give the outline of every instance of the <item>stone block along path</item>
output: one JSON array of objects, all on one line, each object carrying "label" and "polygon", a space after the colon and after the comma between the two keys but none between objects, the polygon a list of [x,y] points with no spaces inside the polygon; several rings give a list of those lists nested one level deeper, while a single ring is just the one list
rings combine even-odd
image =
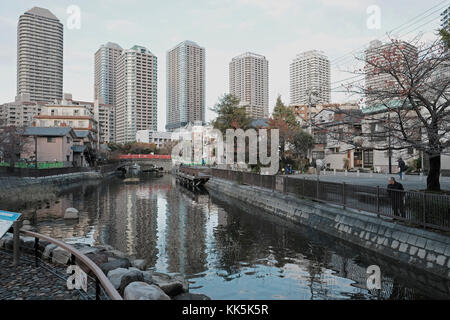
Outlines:
[{"label": "stone block along path", "polygon": [[78,290],[67,290],[66,281],[46,269],[51,267],[52,271],[60,275],[65,279],[69,276],[66,272],[65,268],[49,265],[45,268],[41,261],[36,268],[33,258],[22,253],[19,265],[16,267],[12,267],[13,259],[12,253],[0,249],[0,300],[79,300],[84,299]]}]

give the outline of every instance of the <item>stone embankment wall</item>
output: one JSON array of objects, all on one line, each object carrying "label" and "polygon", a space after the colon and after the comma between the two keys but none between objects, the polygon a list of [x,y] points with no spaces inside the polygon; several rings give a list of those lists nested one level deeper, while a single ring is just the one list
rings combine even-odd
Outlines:
[{"label": "stone embankment wall", "polygon": [[238,201],[253,209],[258,208],[267,213],[333,236],[395,260],[426,271],[450,280],[450,237],[442,234],[398,224],[378,218],[374,215],[327,204],[302,199],[280,192],[253,186],[242,185],[222,179],[213,178],[205,185],[212,195],[218,194]]},{"label": "stone embankment wall", "polygon": [[74,173],[35,178],[0,177],[0,203],[15,203],[19,202],[24,203],[30,203],[40,201],[47,201],[55,199],[58,191],[64,186],[76,182],[95,179],[101,179],[114,173],[114,172],[102,174],[97,172],[83,172],[81,173]]}]

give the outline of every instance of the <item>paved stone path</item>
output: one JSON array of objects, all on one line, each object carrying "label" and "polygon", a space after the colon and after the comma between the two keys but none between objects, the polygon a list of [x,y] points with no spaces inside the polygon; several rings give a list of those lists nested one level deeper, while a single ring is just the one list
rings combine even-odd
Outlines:
[{"label": "paved stone path", "polygon": [[[372,176],[368,173],[360,173],[359,177],[356,173],[348,173],[346,177],[343,172],[337,172],[335,176],[332,171],[327,171],[325,176],[322,172],[319,178],[322,181],[337,182],[360,185],[387,187],[389,177],[393,176],[404,186],[405,190],[422,190],[426,189],[426,176],[422,177],[413,175],[407,175],[403,177],[403,181],[398,179],[398,174],[372,174]],[[440,182],[442,190],[450,191],[450,177],[441,177]],[[306,174],[300,175],[289,175],[289,177],[299,178],[316,179],[316,175]]]},{"label": "paved stone path", "polygon": [[[0,300],[78,300],[82,298],[78,290],[68,290],[66,286],[66,281],[53,274],[40,264],[36,267],[31,257],[27,256],[22,253],[20,264],[16,267],[12,267],[12,254],[0,249]],[[47,265],[60,275],[65,275],[65,268]],[[24,260],[28,259],[32,261]]]}]

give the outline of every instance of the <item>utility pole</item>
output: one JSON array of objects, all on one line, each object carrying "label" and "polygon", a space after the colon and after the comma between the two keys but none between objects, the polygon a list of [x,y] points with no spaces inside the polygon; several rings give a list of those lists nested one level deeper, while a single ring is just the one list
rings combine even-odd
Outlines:
[{"label": "utility pole", "polygon": [[35,148],[35,168],[38,169],[38,165],[37,154],[37,136],[34,136]]}]

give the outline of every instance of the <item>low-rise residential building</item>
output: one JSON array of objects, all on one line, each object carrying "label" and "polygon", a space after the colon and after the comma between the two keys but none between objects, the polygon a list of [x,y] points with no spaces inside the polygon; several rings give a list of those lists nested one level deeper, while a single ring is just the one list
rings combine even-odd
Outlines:
[{"label": "low-rise residential building", "polygon": [[161,132],[150,130],[138,130],[136,133],[136,140],[137,142],[146,143],[151,143],[155,144],[159,149],[168,143],[174,140],[172,137],[173,133],[171,132]]},{"label": "low-rise residential building", "polygon": [[62,101],[62,104],[53,104],[42,107],[40,114],[35,117],[34,126],[39,127],[70,127],[76,131],[87,131],[91,133],[93,140],[93,148],[97,150],[98,142],[98,124],[94,117],[93,113],[84,105],[75,105],[68,101]]},{"label": "low-rise residential building", "polygon": [[0,125],[8,126],[27,127],[32,125],[35,116],[39,114],[43,105],[47,104],[44,102],[30,102],[30,94],[22,94],[19,96],[17,96],[14,102],[11,102],[0,105]]},{"label": "low-rise residential building", "polygon": [[97,99],[94,104],[94,112],[93,110],[95,120],[98,122],[99,127],[100,143],[106,143],[115,142],[115,108],[113,105],[100,103]]},{"label": "low-rise residential building", "polygon": [[[414,160],[422,157],[421,152],[412,147],[412,146],[396,136],[396,130],[388,130],[388,127],[395,128],[395,123],[388,126],[384,124],[391,116],[393,119],[397,116],[394,111],[390,111],[390,115],[384,106],[377,105],[363,110],[364,116],[362,123],[362,129],[363,137],[361,140],[361,148],[364,152],[365,157],[362,168],[371,168],[374,172],[389,173],[389,162],[391,166],[392,173],[398,172],[398,159],[402,158],[405,163],[411,166]],[[419,126],[416,133],[418,139],[420,139],[421,129]],[[409,112],[409,117],[417,117],[414,111]],[[403,124],[406,126],[406,116]],[[391,108],[395,108],[394,104]]]},{"label": "low-rise residential building", "polygon": [[310,107],[305,104],[296,104],[290,106],[296,117],[300,125],[304,126],[308,124],[310,113],[312,120],[320,112],[323,110],[357,110],[360,108],[356,102],[352,103],[334,104],[315,104]]},{"label": "low-rise residential building", "polygon": [[82,167],[86,167],[94,164],[95,159],[96,155],[93,150],[97,150],[96,149],[97,144],[91,132],[86,130],[74,130],[75,136],[74,143],[72,149],[74,153],[74,166]]},{"label": "low-rise residential building", "polygon": [[37,155],[37,162],[58,162],[62,163],[64,167],[69,167],[73,166],[74,154],[72,147],[76,138],[75,132],[69,127],[29,127],[25,129],[24,136],[28,137],[28,141],[24,146],[22,151],[20,157],[32,161],[36,161],[35,154]]},{"label": "low-rise residential building", "polygon": [[355,146],[352,140],[355,137],[360,136],[361,132],[361,110],[342,110],[338,111],[329,109],[323,109],[317,113],[313,119],[312,134],[314,138],[315,145],[311,152],[310,161],[314,161],[319,159],[323,161],[328,169],[335,169],[340,170],[351,169],[362,165],[362,156]]}]

